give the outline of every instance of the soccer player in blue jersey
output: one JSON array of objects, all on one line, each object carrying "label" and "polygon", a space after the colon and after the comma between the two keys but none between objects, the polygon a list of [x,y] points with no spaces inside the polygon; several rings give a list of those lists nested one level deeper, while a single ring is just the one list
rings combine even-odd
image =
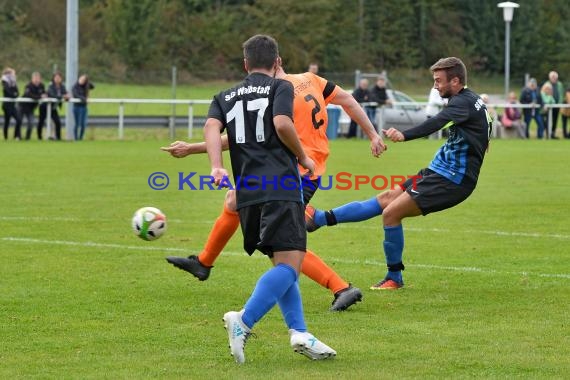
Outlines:
[{"label": "soccer player in blue jersey", "polygon": [[433,74],[434,88],[438,90],[441,97],[449,99],[448,104],[440,113],[411,129],[401,132],[394,128],[382,131],[392,142],[403,142],[427,136],[443,128],[449,128],[449,136],[446,142],[438,151],[428,167],[419,171],[420,179],[409,179],[398,188],[382,193],[375,197],[361,202],[352,202],[328,211],[317,210],[308,205],[305,215],[308,232],[311,232],[325,225],[361,221],[383,214],[384,236],[383,246],[388,269],[387,275],[370,289],[398,289],[404,285],[401,271],[405,268],[402,262],[404,243],[402,222],[403,218],[425,215],[453,207],[468,198],[476,186],[483,159],[488,147],[492,126],[491,119],[481,98],[466,86],[467,73],[464,63],[456,57],[441,58],[430,69]]}]

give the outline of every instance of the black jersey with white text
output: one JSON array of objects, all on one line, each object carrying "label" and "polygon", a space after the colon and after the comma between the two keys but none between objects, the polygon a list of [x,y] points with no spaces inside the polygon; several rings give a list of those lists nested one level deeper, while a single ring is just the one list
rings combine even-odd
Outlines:
[{"label": "black jersey with white text", "polygon": [[463,88],[459,93],[449,98],[448,105],[439,113],[418,126],[403,132],[406,141],[425,136],[443,128],[449,128],[449,135],[447,141],[436,153],[429,166],[430,169],[452,181],[454,183],[476,185],[484,157],[488,147],[492,126],[492,121],[482,100],[476,93],[467,88]]},{"label": "black jersey with white text", "polygon": [[231,161],[237,195],[237,208],[276,200],[302,202],[302,197],[296,156],[280,141],[272,119],[279,114],[293,118],[293,86],[287,81],[273,78],[261,73],[251,73],[242,83],[215,96],[210,106],[208,117],[220,120],[227,131]]}]

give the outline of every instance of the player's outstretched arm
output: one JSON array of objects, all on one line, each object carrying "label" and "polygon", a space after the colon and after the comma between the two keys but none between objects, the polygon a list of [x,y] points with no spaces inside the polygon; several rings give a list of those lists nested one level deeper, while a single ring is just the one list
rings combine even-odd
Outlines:
[{"label": "player's outstretched arm", "polygon": [[[402,141],[408,141],[428,136],[446,126],[451,126],[453,122],[449,115],[449,109],[445,109],[432,118],[429,118],[419,125],[401,132],[397,131],[394,127],[383,131],[385,135],[395,142]],[[390,135],[386,133],[390,131]]]},{"label": "player's outstretched arm", "polygon": [[312,175],[314,172],[314,161],[306,155],[303,149],[297,134],[292,120],[290,117],[283,115],[278,115],[273,118],[276,131],[280,139],[298,159],[299,164],[309,172],[303,174]]},{"label": "player's outstretched arm", "polygon": [[[193,143],[189,143],[182,141],[175,141],[167,147],[161,147],[160,149],[163,151],[169,152],[172,156],[178,158],[182,158],[194,154],[203,154],[207,152],[206,146],[206,142]],[[229,148],[228,139],[227,135],[222,135],[222,150],[228,150]]]},{"label": "player's outstretched arm", "polygon": [[223,127],[222,122],[214,118],[209,118],[206,122],[204,129],[205,141],[206,147],[212,170],[211,175],[213,176],[215,185],[219,185],[223,178],[229,176],[223,165],[222,150],[222,137],[220,133]]},{"label": "player's outstretched arm", "polygon": [[371,151],[374,156],[377,157],[384,152],[387,148],[381,136],[376,131],[373,125],[363,109],[354,98],[351,94],[341,89],[331,101],[330,103],[341,106],[351,119],[355,121],[369,138],[371,142]]}]

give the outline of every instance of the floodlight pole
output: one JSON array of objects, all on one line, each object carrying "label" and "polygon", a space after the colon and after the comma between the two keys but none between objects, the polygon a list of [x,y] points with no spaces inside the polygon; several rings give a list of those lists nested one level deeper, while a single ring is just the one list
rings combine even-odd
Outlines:
[{"label": "floodlight pole", "polygon": [[510,70],[510,22],[505,22],[505,99],[508,99]]},{"label": "floodlight pole", "polygon": [[[67,0],[67,7],[66,11],[67,15],[66,32],[66,75],[65,77],[66,87],[70,95],[70,97],[73,85],[77,79],[78,75],[78,0]],[[66,139],[71,141],[74,140],[73,103],[67,103],[65,122],[66,135]]]},{"label": "floodlight pole", "polygon": [[500,8],[503,8],[503,16],[505,23],[505,99],[508,99],[509,88],[510,64],[510,24],[513,18],[514,9],[519,7],[519,4],[512,2],[503,2],[496,5]]}]

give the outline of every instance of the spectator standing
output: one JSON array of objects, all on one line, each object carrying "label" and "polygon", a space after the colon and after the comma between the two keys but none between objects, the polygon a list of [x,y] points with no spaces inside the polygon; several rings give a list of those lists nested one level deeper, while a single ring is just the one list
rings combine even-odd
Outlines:
[{"label": "spectator standing", "polygon": [[387,104],[392,104],[392,100],[388,96],[386,89],[386,79],[382,76],[380,76],[371,91],[371,101],[376,102],[380,106]]},{"label": "spectator standing", "polygon": [[[34,72],[31,77],[31,81],[26,85],[24,92],[24,97],[33,99],[35,102],[25,102],[21,103],[22,119],[25,117],[27,121],[26,140],[30,140],[33,127],[35,122],[34,113],[38,105],[41,98],[47,97],[44,84],[42,83],[41,74],[38,72]],[[38,128],[38,140],[41,140],[41,132]]]},{"label": "spectator standing", "polygon": [[[369,88],[369,81],[365,78],[360,80],[358,88],[354,90],[352,94],[355,99],[358,103],[366,103],[371,102],[371,94]],[[366,105],[364,108],[367,115],[370,120],[376,128],[375,121],[374,121],[376,109],[372,106]],[[357,123],[353,120],[351,120],[347,137],[348,138],[356,137]]]},{"label": "spectator standing", "polygon": [[[549,109],[545,106],[555,104],[556,102],[553,96],[553,90],[552,86],[549,82],[545,82],[541,88],[541,95],[544,106],[541,110],[544,125],[546,130],[548,129],[549,117]],[[553,131],[550,136],[552,138],[556,138]],[[551,112],[554,114],[554,108]]]},{"label": "spectator standing", "polygon": [[309,65],[308,69],[307,71],[313,74],[317,75],[319,71],[319,67],[317,63],[313,62],[312,61]]},{"label": "spectator standing", "polygon": [[438,114],[445,105],[447,105],[447,100],[441,97],[438,90],[432,87],[429,94],[428,103],[426,107],[426,115],[428,119]]},{"label": "spectator standing", "polygon": [[[526,138],[525,129],[526,131],[526,126],[523,121],[521,117],[521,112],[519,108],[515,106],[506,107],[503,114],[501,118],[501,123],[503,128],[507,129],[511,128],[516,131],[520,138]],[[514,105],[518,104],[516,94],[513,92],[509,92],[508,103]]]},{"label": "spectator standing", "polygon": [[[370,90],[370,98],[372,102],[376,102],[378,104],[377,107],[379,107],[386,105],[392,105],[392,100],[388,96],[386,89],[386,80],[384,76],[379,76],[374,87]],[[377,130],[377,126],[374,123],[376,119],[376,115],[378,108],[375,108],[374,113],[373,120],[371,120]]]},{"label": "spectator standing", "polygon": [[[61,140],[61,120],[58,112],[61,108],[63,100],[68,100],[69,98],[68,92],[63,82],[62,73],[56,72],[53,76],[51,81],[48,87],[47,94],[49,98],[54,98],[58,100],[57,103],[53,103],[51,107],[51,118],[55,125],[55,140]],[[38,129],[38,134],[40,137],[47,117],[47,102],[40,105]]]},{"label": "spectator standing", "polygon": [[[564,138],[569,139],[570,139],[570,134],[567,129],[567,124],[568,120],[570,117],[570,108],[563,108],[562,110],[561,108],[562,120],[563,134]],[[566,89],[563,101],[564,104],[570,104],[570,87]]]},{"label": "spectator standing", "polygon": [[94,89],[94,85],[89,80],[88,75],[84,74],[79,77],[77,82],[73,85],[72,92],[73,98],[79,99],[79,103],[74,103],[73,107],[73,111],[75,123],[74,134],[75,140],[82,140],[83,138],[87,122],[88,113],[87,104],[90,90]]},{"label": "spectator standing", "polygon": [[[4,115],[4,126],[3,131],[5,140],[8,140],[8,130],[11,119],[14,118],[16,124],[15,129],[14,137],[17,141],[21,138],[20,134],[21,124],[21,117],[15,102],[3,102],[2,108]],[[16,80],[16,73],[14,69],[8,67],[3,70],[1,79],[3,90],[3,97],[15,99],[19,96],[19,92]]]},{"label": "spectator standing", "polygon": [[489,94],[483,93],[479,95],[485,104],[487,109],[487,110],[493,121],[493,128],[495,129],[499,129],[502,125],[502,123],[495,108],[495,107],[490,105],[490,99],[488,95]]},{"label": "spectator standing", "polygon": [[526,127],[525,135],[528,139],[530,136],[530,122],[534,119],[537,125],[537,138],[542,139],[544,132],[544,125],[540,110],[544,106],[541,94],[540,93],[537,88],[537,83],[535,78],[530,78],[526,86],[522,91],[519,99],[521,104],[529,104],[533,106],[532,108],[526,108],[523,110],[524,120]]},{"label": "spectator standing", "polygon": [[[565,91],[562,82],[558,80],[558,73],[555,71],[551,71],[549,74],[549,79],[546,83],[550,83],[552,90],[552,96],[556,104],[562,103],[564,96]],[[556,134],[557,124],[560,108],[552,108],[552,122],[551,139],[557,139]],[[546,121],[544,125],[547,125]]]}]

